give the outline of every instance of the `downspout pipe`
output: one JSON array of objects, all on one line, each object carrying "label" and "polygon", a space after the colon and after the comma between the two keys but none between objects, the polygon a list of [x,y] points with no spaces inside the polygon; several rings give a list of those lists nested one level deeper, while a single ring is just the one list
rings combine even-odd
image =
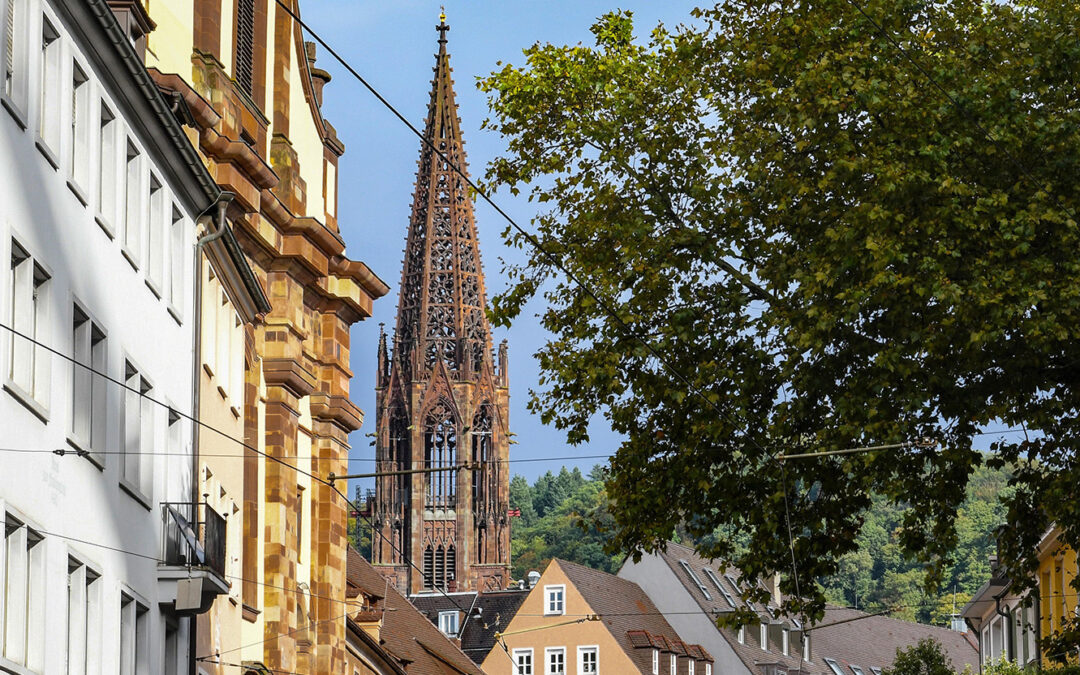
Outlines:
[{"label": "downspout pipe", "polygon": [[1011,612],[1002,610],[1001,605],[1002,595],[994,595],[996,614],[1005,619],[1005,640],[1007,647],[1007,652],[1010,659],[1016,662],[1015,641],[1015,629]]},{"label": "downspout pipe", "polygon": [[[211,232],[198,239],[195,245],[194,264],[194,302],[192,319],[193,329],[193,357],[191,414],[194,420],[200,420],[200,389],[202,352],[201,347],[201,317],[203,288],[202,284],[201,265],[204,246],[224,236],[227,230],[226,210],[234,197],[233,193],[223,191],[219,194],[214,203],[207,207],[199,217],[199,221],[206,219]],[[192,425],[192,502],[196,510],[199,499],[198,474],[200,426],[197,422]],[[189,629],[189,675],[197,675],[196,657],[197,643],[197,617],[191,617]]]}]

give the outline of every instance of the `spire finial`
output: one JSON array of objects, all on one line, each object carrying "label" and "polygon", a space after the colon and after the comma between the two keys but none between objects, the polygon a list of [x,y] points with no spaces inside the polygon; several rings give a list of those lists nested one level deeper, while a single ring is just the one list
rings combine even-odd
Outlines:
[{"label": "spire finial", "polygon": [[441,6],[440,17],[440,23],[435,27],[440,34],[438,43],[443,44],[447,43],[446,33],[450,28],[446,21],[445,6]]}]

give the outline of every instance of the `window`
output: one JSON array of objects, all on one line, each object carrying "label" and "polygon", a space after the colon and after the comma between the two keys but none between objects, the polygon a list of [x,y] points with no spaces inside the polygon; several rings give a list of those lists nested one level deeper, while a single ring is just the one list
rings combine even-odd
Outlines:
[{"label": "window", "polygon": [[652,651],[652,670],[651,668],[652,675],[659,675],[659,650],[654,648]]},{"label": "window", "polygon": [[695,663],[693,659],[689,659],[688,664],[687,675],[695,675]]},{"label": "window", "polygon": [[595,675],[599,672],[598,665],[598,646],[582,646],[577,648],[577,669],[578,675]]},{"label": "window", "polygon": [[25,16],[25,0],[5,0],[2,6],[4,27],[4,42],[3,63],[4,73],[3,94],[20,107],[25,107],[25,99],[26,93],[24,44],[25,34],[23,27]]},{"label": "window", "polygon": [[[81,189],[85,191],[89,184],[90,112],[90,88],[87,75],[77,62],[72,61],[72,72],[70,136],[69,172],[71,181]],[[79,195],[85,203],[84,192]]]},{"label": "window", "polygon": [[863,669],[857,665],[851,664],[849,667],[854,675],[865,675]]},{"label": "window", "polygon": [[297,484],[296,491],[296,503],[295,507],[296,541],[297,561],[301,563],[303,558],[304,526],[304,487]]},{"label": "window", "polygon": [[533,666],[533,649],[513,649],[513,661],[516,668],[515,675],[534,675]]},{"label": "window", "polygon": [[142,220],[145,212],[142,206],[142,183],[143,179],[141,154],[129,139],[126,148],[125,196],[123,249],[130,262],[137,267],[139,263],[138,254],[141,244]]},{"label": "window", "polygon": [[74,362],[72,366],[72,440],[82,449],[100,451],[105,448],[107,382],[104,375],[96,375],[91,370],[104,374],[107,367],[107,344],[104,330],[89,317],[78,305],[74,305],[72,331]]},{"label": "window", "polygon": [[546,658],[546,668],[545,675],[566,675],[565,648],[558,647],[556,648],[548,648],[545,650]]},{"label": "window", "polygon": [[184,245],[185,237],[185,224],[183,215],[177,206],[173,205],[171,213],[169,252],[168,258],[169,264],[168,303],[176,310],[180,310],[182,305],[184,289],[184,276],[187,262],[186,249]]},{"label": "window", "polygon": [[759,625],[759,642],[762,650],[768,651],[768,624],[762,621]]},{"label": "window", "polygon": [[125,593],[121,593],[120,622],[120,675],[132,675],[149,672],[148,636],[148,625],[149,619],[147,607]]},{"label": "window", "polygon": [[[47,296],[50,276],[40,264],[17,242],[12,240],[10,287],[10,324],[17,334],[12,334],[8,380],[42,408],[48,407],[50,358],[48,352],[34,341],[48,343],[48,307]],[[43,409],[37,412],[43,415]]]},{"label": "window", "polygon": [[561,585],[544,586],[545,602],[544,611],[545,615],[561,615],[565,614],[565,605],[564,601],[565,595],[565,586]]},{"label": "window", "polygon": [[677,655],[673,653],[669,657],[669,671],[670,675],[677,675]]},{"label": "window", "polygon": [[449,637],[457,637],[459,628],[459,615],[457,611],[440,611],[438,617],[438,624],[440,631]]},{"label": "window", "polygon": [[745,626],[741,626],[738,628],[737,639],[740,644],[745,644]]},{"label": "window", "polygon": [[784,656],[788,656],[790,651],[789,636],[789,632],[786,628],[781,630],[781,639],[782,653]]},{"label": "window", "polygon": [[882,669],[878,667],[871,667],[870,669],[873,674],[874,675],[882,675]]},{"label": "window", "polygon": [[51,159],[54,163],[60,147],[61,102],[59,96],[62,90],[60,78],[61,63],[60,58],[61,43],[59,33],[48,18],[42,17],[39,104],[39,137],[54,155]]},{"label": "window", "polygon": [[706,663],[705,666],[705,675],[712,675],[712,664],[710,663]]},{"label": "window", "polygon": [[699,589],[706,600],[711,600],[711,596],[707,589],[689,565],[687,561],[681,559],[679,563],[688,577]]},{"label": "window", "polygon": [[45,604],[45,547],[42,536],[12,516],[7,514],[4,526],[3,630],[2,657],[33,672],[41,672],[44,666]]},{"label": "window", "polygon": [[802,653],[802,658],[804,661],[811,662],[811,650],[810,639],[809,635],[804,633],[801,635]]},{"label": "window", "polygon": [[97,171],[98,175],[98,220],[112,237],[111,227],[118,223],[117,212],[117,193],[118,189],[117,176],[117,131],[119,124],[110,108],[103,102],[100,107],[100,128]]},{"label": "window", "polygon": [[67,609],[67,673],[87,673],[100,672],[100,646],[94,636],[94,631],[100,628],[101,621],[100,592],[99,575],[77,559],[69,557],[67,585],[68,594]]},{"label": "window", "polygon": [[238,0],[236,12],[236,56],[235,79],[243,91],[250,96],[253,92],[254,41],[255,35],[255,0]]},{"label": "window", "polygon": [[736,607],[735,601],[733,597],[722,584],[716,574],[711,569],[705,568],[704,572],[711,582],[721,594],[724,598],[728,605],[732,608]]},{"label": "window", "polygon": [[150,175],[147,208],[147,253],[145,258],[147,267],[147,278],[150,288],[160,297],[162,292],[165,272],[165,248],[168,243],[166,239],[169,215],[167,195],[158,176]]},{"label": "window", "polygon": [[136,489],[142,497],[148,497],[150,491],[148,487],[150,477],[142,461],[142,455],[152,453],[153,449],[154,428],[153,421],[154,414],[153,404],[150,398],[152,386],[128,360],[125,364],[125,383],[123,413],[123,443],[124,461],[122,469],[122,477],[128,487]]},{"label": "window", "polygon": [[823,659],[834,675],[845,675],[845,674],[835,659],[827,658]]},{"label": "window", "polygon": [[181,669],[179,661],[180,652],[179,643],[179,627],[177,623],[167,618],[165,624],[164,651],[164,675],[180,675]]}]

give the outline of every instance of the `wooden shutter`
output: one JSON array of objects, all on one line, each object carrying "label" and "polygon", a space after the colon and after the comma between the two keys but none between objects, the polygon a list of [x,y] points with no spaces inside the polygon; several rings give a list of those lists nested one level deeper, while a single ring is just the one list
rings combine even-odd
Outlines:
[{"label": "wooden shutter", "polygon": [[255,0],[238,0],[237,7],[236,50],[236,61],[234,71],[236,81],[247,95],[253,94],[254,27],[254,20]]}]

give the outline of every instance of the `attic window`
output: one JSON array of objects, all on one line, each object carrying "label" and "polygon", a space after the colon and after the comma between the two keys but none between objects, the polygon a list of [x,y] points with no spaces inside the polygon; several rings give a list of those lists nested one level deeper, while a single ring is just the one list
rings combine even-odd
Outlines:
[{"label": "attic window", "polygon": [[826,663],[834,675],[846,675],[842,669],[836,660],[829,658],[824,658],[825,663]]},{"label": "attic window", "polygon": [[458,636],[459,628],[459,615],[457,611],[440,611],[438,617],[438,624],[440,631],[444,633],[447,637],[453,638]]},{"label": "attic window", "polygon": [[704,571],[706,575],[721,594],[731,608],[735,608],[736,604],[733,597],[721,583],[719,579],[711,569],[705,568]]},{"label": "attic window", "polygon": [[865,675],[865,674],[862,668],[856,665],[852,664],[850,668],[854,675]]},{"label": "attic window", "polygon": [[686,573],[688,577],[699,589],[706,600],[712,600],[711,596],[707,589],[689,565],[687,561],[683,560],[679,560],[680,565]]},{"label": "attic window", "polygon": [[565,595],[565,585],[551,585],[544,587],[545,602],[544,611],[545,615],[561,615],[565,614],[565,607],[564,603]]},{"label": "attic window", "polygon": [[871,667],[870,669],[873,674],[876,675],[882,675],[882,669],[878,667]]}]

